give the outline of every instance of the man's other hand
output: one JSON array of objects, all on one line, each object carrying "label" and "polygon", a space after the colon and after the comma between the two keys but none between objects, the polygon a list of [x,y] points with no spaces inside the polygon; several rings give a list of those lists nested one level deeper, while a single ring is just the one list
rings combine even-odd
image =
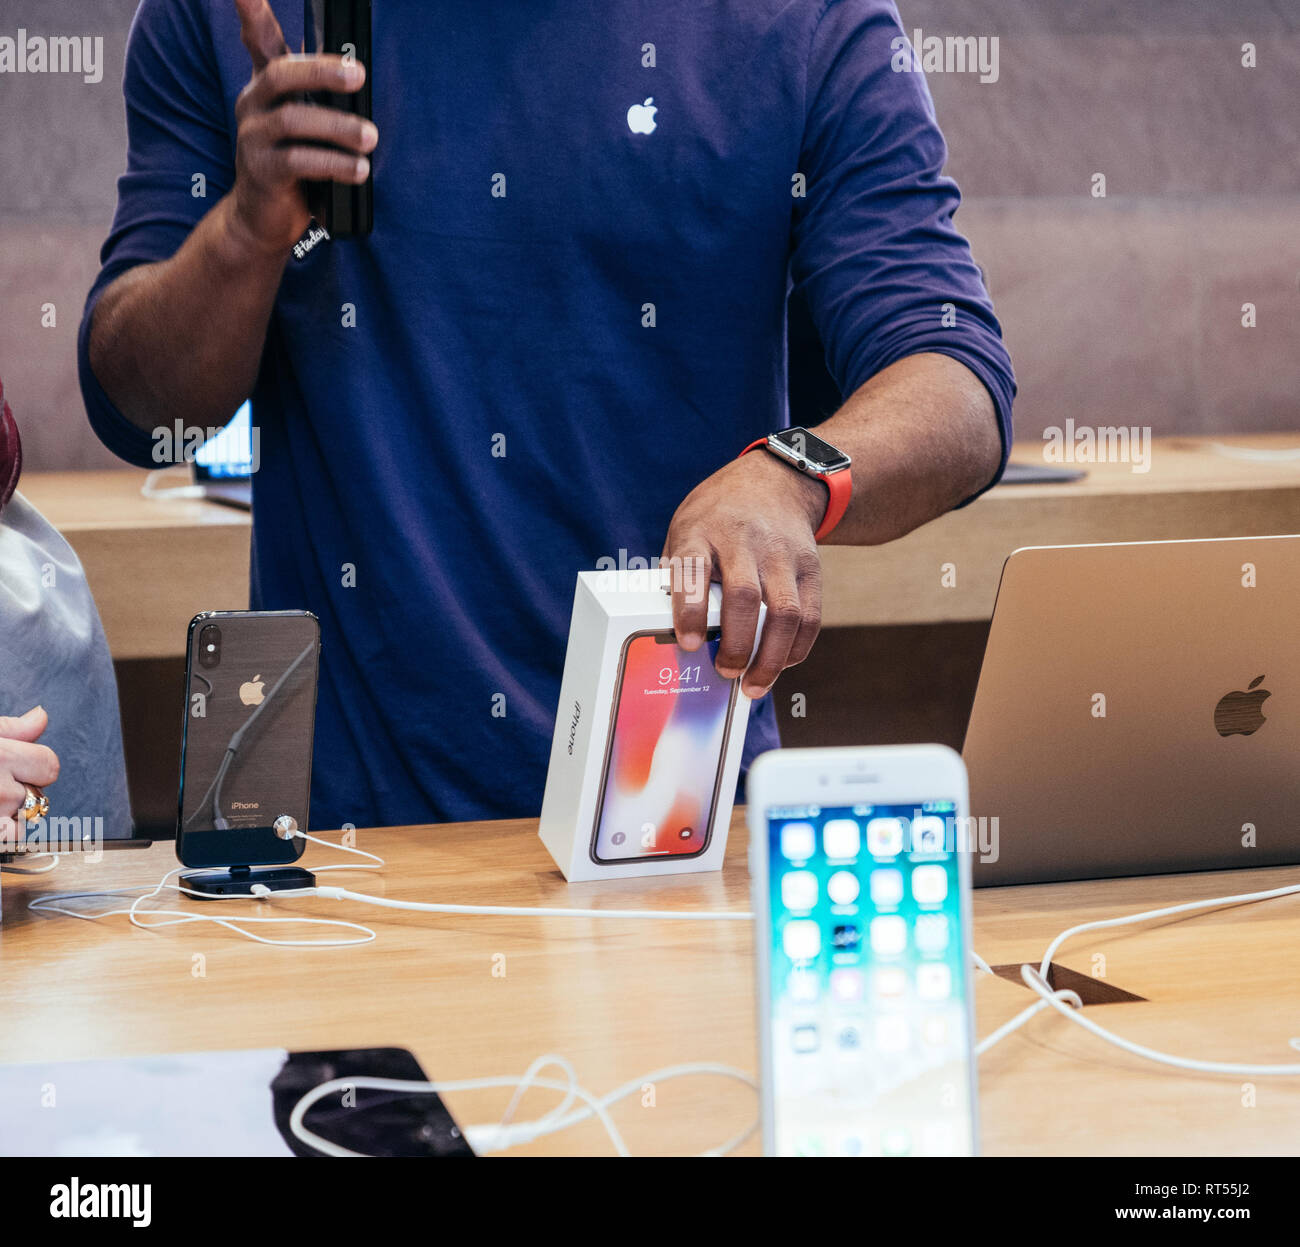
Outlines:
[{"label": "man's other hand", "polygon": [[373,122],[342,111],[308,103],[301,97],[308,92],[354,93],[365,83],[365,66],[334,54],[292,55],[267,0],[235,0],[241,26],[241,40],[251,56],[253,75],[236,102],[237,136],[233,228],[262,250],[283,253],[294,246],[312,219],[302,182],[307,180],[362,184],[371,170],[368,155],[378,143],[378,131]]}]

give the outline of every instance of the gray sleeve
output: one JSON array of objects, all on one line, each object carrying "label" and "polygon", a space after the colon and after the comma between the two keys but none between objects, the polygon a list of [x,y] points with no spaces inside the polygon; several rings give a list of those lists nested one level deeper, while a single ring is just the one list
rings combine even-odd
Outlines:
[{"label": "gray sleeve", "polygon": [[40,703],[49,714],[49,726],[41,739],[60,756],[60,778],[48,791],[51,806],[49,834],[54,840],[89,834],[111,839],[131,837],[133,826],[127,789],[116,682],[105,634],[80,562],[68,543],[20,493],[16,493],[0,517],[0,715],[19,715]]}]

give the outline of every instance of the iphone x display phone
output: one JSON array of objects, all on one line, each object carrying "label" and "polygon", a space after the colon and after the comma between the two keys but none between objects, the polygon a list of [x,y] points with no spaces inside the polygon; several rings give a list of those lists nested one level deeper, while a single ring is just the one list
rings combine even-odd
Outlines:
[{"label": "iphone x display phone", "polygon": [[[316,93],[312,98],[314,103],[372,119],[372,67],[371,0],[309,0],[309,20],[306,26],[309,52],[329,52],[352,58],[364,65],[367,77],[361,88],[353,93]],[[360,185],[326,182],[309,183],[309,206],[332,238],[369,236],[373,225],[373,168],[370,176]]]},{"label": "iphone x display phone", "polygon": [[176,848],[179,861],[190,867],[281,865],[295,862],[305,846],[301,838],[284,838],[275,823],[285,818],[296,828],[307,831],[320,640],[317,617],[306,611],[262,612],[204,612],[190,622],[187,641],[186,690]]},{"label": "iphone x display phone", "polygon": [[971,964],[969,827],[966,771],[959,755],[944,746],[774,750],[757,758],[747,780],[751,878],[755,913],[764,1152],[769,1155],[849,1156],[974,1155],[978,1138]]},{"label": "iphone x display phone", "polygon": [[672,629],[634,633],[623,642],[591,845],[592,861],[603,864],[703,854],[708,847],[739,680],[720,678],[714,666],[720,642],[720,630],[712,627],[700,649],[690,653],[678,646]]}]

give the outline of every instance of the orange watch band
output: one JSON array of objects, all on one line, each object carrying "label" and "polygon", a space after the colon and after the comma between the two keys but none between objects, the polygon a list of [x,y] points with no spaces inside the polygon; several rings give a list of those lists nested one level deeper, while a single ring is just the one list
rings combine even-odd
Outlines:
[{"label": "orange watch band", "polygon": [[[821,473],[809,471],[803,473],[821,481],[828,489],[828,502],[823,518],[814,535],[816,541],[821,541],[830,534],[844,516],[850,502],[852,493],[851,471],[848,467],[831,473]],[[753,441],[740,452],[740,457],[759,447],[767,448],[768,440],[766,436]],[[780,456],[775,455],[795,471],[801,470]]]}]

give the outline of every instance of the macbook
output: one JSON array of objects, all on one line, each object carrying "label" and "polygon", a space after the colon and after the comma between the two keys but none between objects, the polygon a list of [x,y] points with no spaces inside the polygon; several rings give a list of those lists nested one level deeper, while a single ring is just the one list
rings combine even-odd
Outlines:
[{"label": "macbook", "polygon": [[258,465],[259,440],[252,424],[251,403],[245,402],[227,425],[208,440],[196,451],[192,463],[194,479],[206,499],[243,510],[252,510],[252,474]]},{"label": "macbook", "polygon": [[998,847],[973,863],[976,886],[1300,863],[1300,536],[1263,537],[1029,548],[1015,551],[1005,564],[963,753],[970,775],[971,815],[986,822],[980,838]]}]

